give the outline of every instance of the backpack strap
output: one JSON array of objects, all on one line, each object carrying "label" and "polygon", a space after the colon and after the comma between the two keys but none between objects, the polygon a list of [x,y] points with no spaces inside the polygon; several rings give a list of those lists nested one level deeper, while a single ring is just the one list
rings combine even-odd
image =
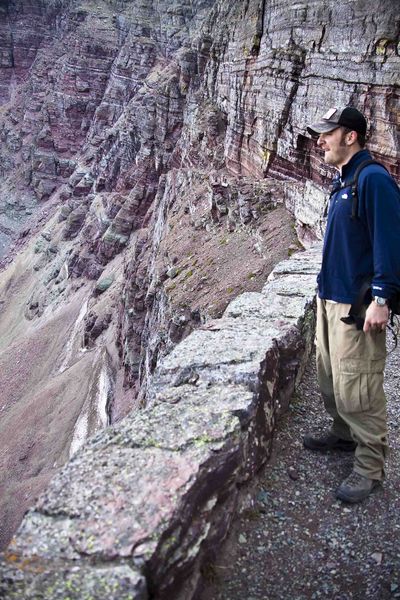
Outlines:
[{"label": "backpack strap", "polygon": [[371,285],[371,279],[369,278],[364,280],[360,288],[357,298],[350,308],[347,316],[340,319],[342,321],[346,324],[356,324],[356,328],[359,330],[362,330],[364,325],[364,319],[360,316],[361,310],[366,300],[366,296],[370,289]]},{"label": "backpack strap", "polygon": [[351,219],[356,220],[358,217],[358,207],[359,203],[358,194],[358,180],[360,173],[363,169],[369,165],[374,164],[378,165],[382,167],[390,174],[387,168],[383,164],[378,161],[374,159],[367,159],[361,163],[357,168],[351,181],[346,184],[346,186],[351,186],[352,200],[352,210]]}]

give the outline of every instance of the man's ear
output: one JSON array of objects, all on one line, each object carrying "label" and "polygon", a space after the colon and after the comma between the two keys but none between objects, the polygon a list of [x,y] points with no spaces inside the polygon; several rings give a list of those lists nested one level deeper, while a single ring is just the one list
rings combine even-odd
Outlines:
[{"label": "man's ear", "polygon": [[353,145],[354,143],[358,142],[358,133],[355,131],[349,131],[346,137],[346,144],[349,146]]}]

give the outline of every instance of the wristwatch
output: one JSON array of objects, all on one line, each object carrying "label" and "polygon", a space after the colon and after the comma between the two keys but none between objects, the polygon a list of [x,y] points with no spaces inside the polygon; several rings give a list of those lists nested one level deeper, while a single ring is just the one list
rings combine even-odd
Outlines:
[{"label": "wristwatch", "polygon": [[375,301],[378,306],[383,306],[387,305],[387,299],[382,297],[377,296],[373,296],[373,300]]}]

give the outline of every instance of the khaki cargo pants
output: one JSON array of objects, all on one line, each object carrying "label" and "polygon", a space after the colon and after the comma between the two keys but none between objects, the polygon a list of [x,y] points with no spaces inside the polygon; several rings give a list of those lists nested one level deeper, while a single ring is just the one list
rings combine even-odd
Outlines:
[{"label": "khaki cargo pants", "polygon": [[383,373],[386,355],[385,332],[365,333],[356,329],[356,325],[347,325],[339,319],[348,314],[350,305],[331,302],[317,298],[317,351],[316,356],[318,380],[326,409],[333,419],[332,432],[341,438],[357,442],[354,466],[355,471],[372,479],[381,480],[384,476],[384,460],[387,454],[387,433],[386,400],[383,388]]}]

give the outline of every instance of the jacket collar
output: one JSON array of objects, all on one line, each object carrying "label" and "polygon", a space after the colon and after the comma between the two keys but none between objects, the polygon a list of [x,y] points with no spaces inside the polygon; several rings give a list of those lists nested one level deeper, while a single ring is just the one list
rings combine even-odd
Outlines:
[{"label": "jacket collar", "polygon": [[368,150],[366,149],[362,149],[352,156],[348,163],[342,166],[341,180],[344,181],[348,180],[355,172],[358,166],[364,161],[372,158]]}]

